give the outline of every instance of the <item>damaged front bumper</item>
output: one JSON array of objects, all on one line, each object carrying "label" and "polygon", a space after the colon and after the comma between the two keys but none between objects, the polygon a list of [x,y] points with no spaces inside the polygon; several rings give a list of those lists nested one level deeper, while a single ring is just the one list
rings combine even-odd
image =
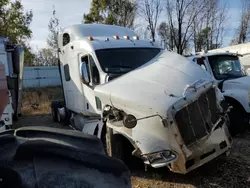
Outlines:
[{"label": "damaged front bumper", "polygon": [[176,152],[169,150],[165,150],[163,151],[157,152],[145,155],[142,156],[143,160],[146,165],[149,165],[155,168],[159,168],[164,167],[168,164],[176,160],[178,156]]},{"label": "damaged front bumper", "polygon": [[167,150],[161,151],[153,153],[143,155],[142,158],[145,164],[154,167],[152,168],[157,168],[168,167],[172,171],[176,173],[185,174],[193,170],[214,159],[224,154],[228,155],[230,151],[232,139],[228,132],[226,122],[223,126],[215,130],[211,133],[209,137],[203,139],[192,145],[188,147],[181,145],[179,149],[181,151]]}]

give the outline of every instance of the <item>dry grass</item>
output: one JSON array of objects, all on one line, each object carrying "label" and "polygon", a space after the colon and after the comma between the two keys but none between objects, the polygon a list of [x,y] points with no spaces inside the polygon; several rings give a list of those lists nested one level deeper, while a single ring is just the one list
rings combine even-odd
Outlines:
[{"label": "dry grass", "polygon": [[[234,138],[231,153],[228,157],[218,158],[185,175],[174,174],[168,171],[167,168],[157,169],[149,168],[146,173],[143,168],[139,169],[131,170],[132,187],[135,188],[194,188],[233,188],[250,187],[250,133],[247,133]],[[38,125],[53,127],[64,128],[66,127],[57,123],[53,123],[50,115],[37,115],[40,114],[50,114],[50,102],[54,99],[62,99],[62,89],[58,87],[56,88],[29,89],[23,92],[23,114],[28,115],[20,119],[16,127]],[[36,115],[29,115],[34,114]]]},{"label": "dry grass", "polygon": [[22,114],[25,115],[44,114],[49,114],[50,112],[50,107],[51,101],[56,99],[57,100],[63,99],[62,91],[61,87],[47,87],[45,88],[37,88],[27,89],[23,91],[22,108]]}]

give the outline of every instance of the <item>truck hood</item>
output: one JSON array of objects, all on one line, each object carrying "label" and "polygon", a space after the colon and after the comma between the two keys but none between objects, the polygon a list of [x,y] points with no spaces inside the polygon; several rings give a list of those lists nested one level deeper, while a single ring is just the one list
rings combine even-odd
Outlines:
[{"label": "truck hood", "polygon": [[238,86],[238,88],[240,87],[241,89],[245,89],[249,90],[250,88],[250,76],[244,76],[246,77],[236,78],[238,79],[227,80],[225,81],[223,86],[226,87],[230,87],[230,84],[232,87],[232,84],[234,88]]},{"label": "truck hood", "polygon": [[148,115],[157,114],[162,115],[160,116],[165,117],[170,106],[183,97],[184,88],[193,83],[200,80],[212,82],[212,77],[207,72],[197,65],[190,63],[188,59],[178,54],[166,51],[163,51],[150,61],[142,66],[105,84],[95,87],[96,96],[102,101],[102,105],[111,105],[128,113],[128,112],[138,116],[139,117],[144,117]]}]

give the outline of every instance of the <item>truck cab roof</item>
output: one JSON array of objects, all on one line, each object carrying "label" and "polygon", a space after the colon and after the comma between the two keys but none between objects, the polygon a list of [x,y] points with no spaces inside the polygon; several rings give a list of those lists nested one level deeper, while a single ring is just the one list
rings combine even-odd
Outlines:
[{"label": "truck cab roof", "polygon": [[70,43],[77,42],[82,42],[85,48],[89,45],[93,50],[109,48],[135,48],[137,47],[160,48],[160,45],[152,42],[148,40],[140,40],[138,36],[137,36],[135,32],[127,28],[118,26],[111,25],[97,24],[77,24],[79,25],[74,25],[66,28],[60,33],[59,38],[59,48],[63,47]]},{"label": "truck cab roof", "polygon": [[187,58],[192,60],[194,58],[204,57],[215,56],[227,55],[232,56],[240,56],[240,54],[229,52],[217,52],[211,53],[213,52],[210,52],[206,53],[198,53],[195,55],[193,55],[187,56]]}]

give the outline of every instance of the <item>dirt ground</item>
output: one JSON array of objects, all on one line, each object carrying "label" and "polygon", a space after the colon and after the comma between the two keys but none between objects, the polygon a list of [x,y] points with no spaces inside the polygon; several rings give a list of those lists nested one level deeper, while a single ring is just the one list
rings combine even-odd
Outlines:
[{"label": "dirt ground", "polygon": [[[235,138],[234,139],[232,149],[230,155],[227,157],[222,157],[212,161],[193,171],[185,175],[176,174],[169,172],[167,168],[159,169],[154,169],[150,168],[145,172],[143,166],[139,166],[136,168],[131,168],[131,177],[133,188],[191,188],[195,187],[200,188],[241,188],[250,187],[250,133],[246,133]],[[61,97],[59,88],[47,88],[44,95],[44,91],[30,90],[24,92],[23,110],[25,115],[21,117],[15,125],[15,128],[23,126],[30,126],[34,125],[39,126],[48,126],[69,129],[69,127],[53,122],[50,113],[49,106],[51,99]]]}]

